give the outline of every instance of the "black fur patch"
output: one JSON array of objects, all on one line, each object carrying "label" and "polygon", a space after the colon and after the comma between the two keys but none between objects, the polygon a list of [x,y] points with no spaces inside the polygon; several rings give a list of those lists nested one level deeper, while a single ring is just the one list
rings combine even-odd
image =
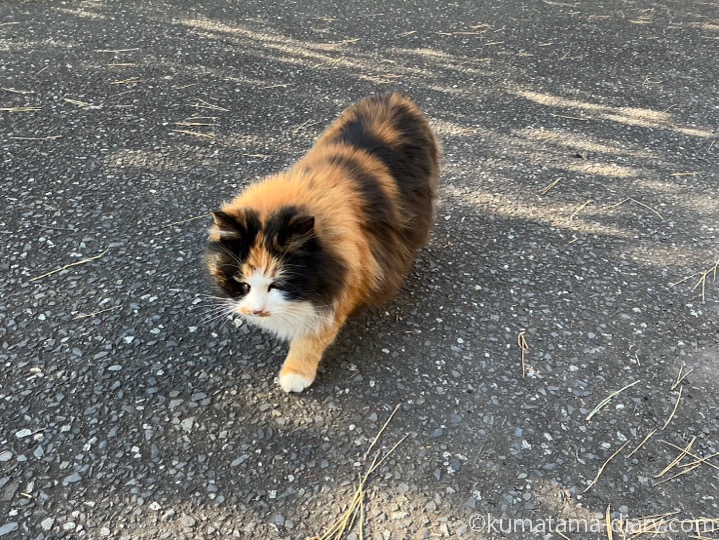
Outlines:
[{"label": "black fur patch", "polygon": [[205,257],[208,265],[220,269],[215,283],[222,292],[233,298],[240,298],[245,295],[240,284],[232,278],[238,274],[242,263],[247,257],[261,229],[260,221],[257,213],[252,211],[246,211],[242,217],[236,217],[226,213],[217,212],[222,222],[223,228],[233,229],[239,233],[237,237],[227,238],[208,242]]},{"label": "black fur patch", "polygon": [[[430,177],[437,166],[436,159],[436,142],[424,119],[402,104],[394,106],[392,118],[386,120],[401,134],[403,138],[395,143],[386,144],[374,135],[368,127],[369,121],[363,117],[361,109],[358,113],[358,118],[346,124],[335,140],[348,144],[364,151],[381,161],[389,171],[397,184],[401,195],[400,206],[409,218],[409,226],[402,232],[406,245],[413,249],[419,249],[425,240],[433,217],[433,190],[430,184]],[[379,101],[386,98],[379,96],[371,99]]]},{"label": "black fur patch", "polygon": [[392,267],[396,256],[404,250],[396,234],[400,228],[396,215],[393,211],[393,203],[382,189],[379,180],[364,167],[361,160],[340,156],[329,158],[329,162],[342,168],[359,192],[360,197],[364,203],[364,218],[362,225],[366,232],[374,237],[371,246],[373,254],[382,268],[386,269]]},{"label": "black fur patch", "polygon": [[271,218],[266,225],[265,230],[265,235],[274,245],[276,249],[282,249],[297,241],[301,242],[312,233],[314,225],[314,217],[302,213],[297,207],[291,206],[283,208]]},{"label": "black fur patch", "polygon": [[309,301],[321,305],[329,305],[339,294],[344,284],[347,267],[342,259],[328,250],[309,227],[314,224],[314,219],[297,207],[284,207],[268,219],[264,229],[265,247],[271,254],[281,260],[280,269],[282,275],[278,282],[278,288],[284,292],[286,298],[293,301]]}]

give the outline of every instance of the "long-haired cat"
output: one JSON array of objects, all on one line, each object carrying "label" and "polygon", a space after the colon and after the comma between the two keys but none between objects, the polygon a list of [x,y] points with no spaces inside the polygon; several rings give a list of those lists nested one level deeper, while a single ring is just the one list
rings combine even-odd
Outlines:
[{"label": "long-haired cat", "polygon": [[279,383],[286,392],[300,392],[313,383],[323,353],[334,340],[348,317],[362,307],[383,305],[396,294],[413,263],[416,252],[426,244],[434,219],[434,203],[439,171],[439,145],[425,117],[410,99],[397,93],[372,96],[350,107],[319,138],[311,150],[290,169],[249,186],[245,191],[213,213],[214,225],[210,231],[206,262],[215,284],[229,299],[232,310],[240,314],[242,318],[290,342],[289,352],[279,374]]}]

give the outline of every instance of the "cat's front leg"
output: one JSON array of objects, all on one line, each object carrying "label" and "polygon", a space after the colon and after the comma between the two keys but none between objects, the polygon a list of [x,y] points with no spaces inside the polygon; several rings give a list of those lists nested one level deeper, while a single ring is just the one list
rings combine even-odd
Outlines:
[{"label": "cat's front leg", "polygon": [[325,350],[334,341],[338,329],[329,329],[320,334],[296,337],[291,341],[289,352],[279,374],[279,383],[284,392],[301,392],[312,384],[316,376],[318,366]]}]

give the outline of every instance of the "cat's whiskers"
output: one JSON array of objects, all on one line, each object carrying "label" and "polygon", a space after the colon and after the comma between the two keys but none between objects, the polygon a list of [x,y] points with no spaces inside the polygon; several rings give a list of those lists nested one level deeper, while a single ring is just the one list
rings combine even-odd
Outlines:
[{"label": "cat's whiskers", "polygon": [[285,305],[282,309],[277,311],[274,315],[289,326],[301,329],[305,334],[316,333],[324,324],[324,318],[318,316],[308,317],[307,308],[300,306]]},{"label": "cat's whiskers", "polygon": [[226,296],[219,296],[215,294],[199,293],[198,293],[194,295],[196,296],[194,297],[207,298],[211,298],[223,300],[228,299]]},{"label": "cat's whiskers", "polygon": [[311,325],[306,321],[298,317],[290,316],[286,314],[277,315],[278,319],[289,328],[293,329],[293,334],[297,334],[296,330],[299,329],[301,334],[306,335],[316,333],[317,328]]},{"label": "cat's whiskers", "polygon": [[283,305],[277,309],[278,314],[284,314],[301,317],[305,319],[314,318],[316,314],[312,312],[308,313],[309,310],[305,307],[301,306]]},{"label": "cat's whiskers", "polygon": [[198,309],[198,315],[204,319],[204,323],[207,324],[220,319],[225,319],[224,325],[228,320],[232,320],[235,313],[235,301],[230,298],[222,297],[211,295],[203,295],[202,303],[194,304],[191,309]]},{"label": "cat's whiskers", "polygon": [[220,311],[232,312],[234,308],[230,305],[207,305],[203,306],[198,306],[197,313],[204,316],[211,313],[222,312]]},{"label": "cat's whiskers", "polygon": [[191,308],[191,311],[200,311],[205,310],[209,308],[222,307],[232,308],[234,304],[232,303],[222,303],[212,302],[214,303],[198,304]]},{"label": "cat's whiskers", "polygon": [[210,324],[215,322],[219,320],[223,320],[223,324],[219,327],[222,328],[226,322],[233,319],[232,317],[227,315],[228,314],[219,314],[207,319],[203,321],[206,324]]},{"label": "cat's whiskers", "polygon": [[197,295],[195,301],[200,300],[191,306],[194,307],[198,305],[203,305],[208,303],[230,303],[234,301],[232,298],[225,297],[212,295]]},{"label": "cat's whiskers", "polygon": [[208,317],[212,320],[225,316],[230,316],[234,314],[234,312],[231,308],[224,306],[215,306],[217,307],[207,309],[207,310],[199,314],[202,317]]},{"label": "cat's whiskers", "polygon": [[233,311],[231,306],[220,306],[214,305],[216,306],[203,306],[201,311],[197,312],[202,316],[215,313],[222,312],[229,312]]},{"label": "cat's whiskers", "polygon": [[[297,310],[301,311],[305,313],[309,310],[308,306],[304,305],[298,305],[292,302],[288,302],[282,305],[283,309],[290,309]],[[315,310],[322,309],[335,308],[334,304],[317,304],[312,302],[310,303],[311,309]]]}]

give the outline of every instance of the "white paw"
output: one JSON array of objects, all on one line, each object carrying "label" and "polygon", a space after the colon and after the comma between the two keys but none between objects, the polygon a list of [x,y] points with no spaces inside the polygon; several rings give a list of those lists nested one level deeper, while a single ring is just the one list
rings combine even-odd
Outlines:
[{"label": "white paw", "polygon": [[295,373],[281,373],[279,376],[279,383],[282,389],[286,392],[301,392],[312,384],[313,380]]}]

